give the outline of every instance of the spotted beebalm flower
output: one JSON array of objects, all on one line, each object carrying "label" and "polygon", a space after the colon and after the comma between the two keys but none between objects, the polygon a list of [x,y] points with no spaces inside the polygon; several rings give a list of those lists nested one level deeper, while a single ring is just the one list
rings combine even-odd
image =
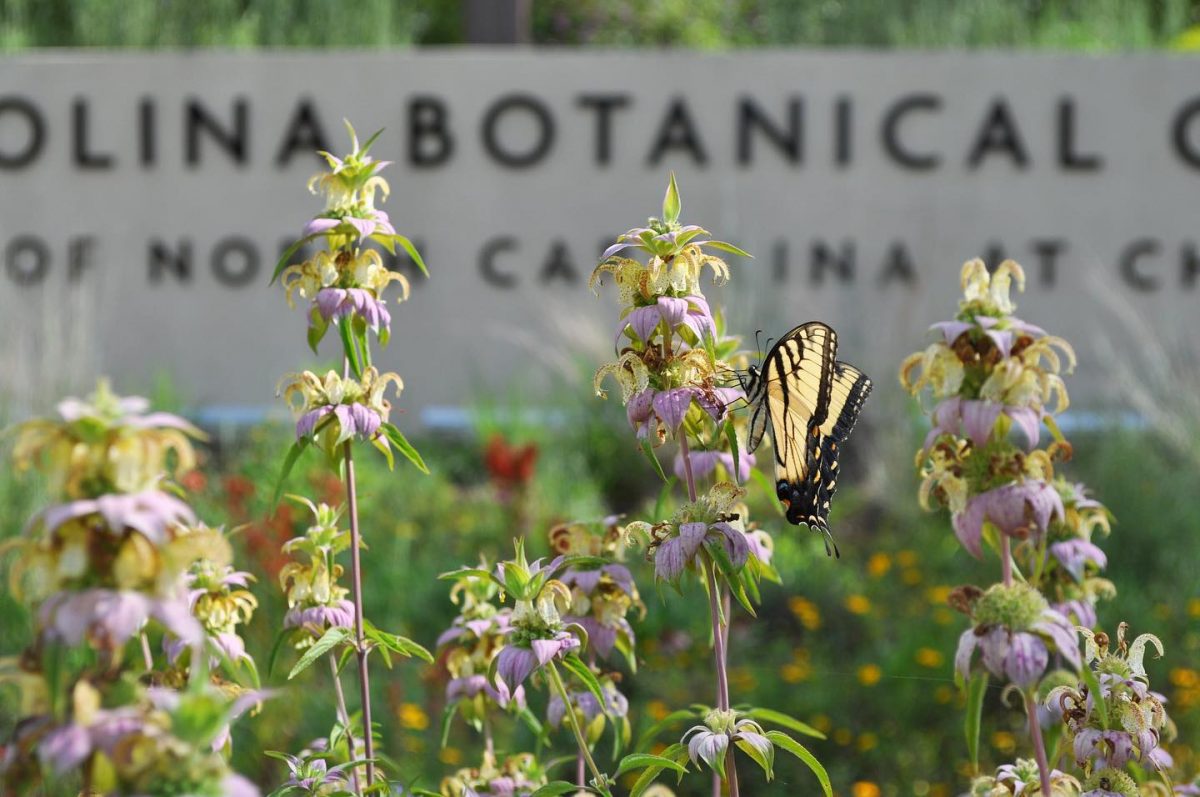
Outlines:
[{"label": "spotted beebalm flower", "polygon": [[38,756],[52,770],[62,773],[78,767],[95,753],[104,754],[109,793],[120,795],[221,795],[225,797],[258,797],[259,792],[249,781],[229,771],[228,765],[212,746],[213,739],[245,708],[213,687],[194,688],[185,693],[155,688],[139,692],[133,704],[117,708],[102,708],[100,692],[84,680],[76,682],[71,695],[71,721],[48,732],[38,744]]},{"label": "spotted beebalm flower", "polygon": [[439,792],[446,797],[526,797],[547,783],[547,775],[534,755],[521,753],[509,756],[501,762],[497,761],[493,753],[485,752],[481,766],[476,768],[463,768],[441,782]]},{"label": "spotted beebalm flower", "polygon": [[373,367],[367,367],[360,380],[342,376],[331,370],[322,378],[310,371],[290,374],[280,381],[279,390],[297,417],[296,432],[298,438],[312,437],[329,450],[354,437],[370,440],[377,435],[381,426],[389,417],[391,405],[383,396],[391,383],[397,396],[404,386],[400,377],[393,373],[380,373]]},{"label": "spotted beebalm flower", "polygon": [[1064,510],[1061,497],[1053,485],[1041,480],[1027,480],[1002,486],[971,497],[962,511],[953,516],[953,527],[959,540],[977,559],[982,556],[983,523],[988,522],[1002,534],[1019,539],[1031,538],[1036,541],[1047,531],[1052,517],[1063,518]]},{"label": "spotted beebalm flower", "polygon": [[1115,586],[1097,574],[1107,566],[1107,555],[1091,541],[1095,531],[1109,532],[1110,522],[1107,510],[1098,502],[1088,497],[1082,485],[1070,483],[1062,479],[1056,479],[1053,483],[1063,500],[1064,518],[1051,523],[1046,560],[1042,572],[1041,589],[1050,598],[1053,608],[1089,629],[1097,624],[1096,604],[1115,595]]},{"label": "spotted beebalm flower", "polygon": [[1113,768],[1103,768],[1094,772],[1084,783],[1082,797],[1139,797],[1142,793],[1137,783],[1129,774]]},{"label": "spotted beebalm flower", "polygon": [[107,589],[89,589],[77,592],[67,591],[54,594],[44,601],[39,610],[39,621],[45,638],[74,646],[86,641],[93,646],[111,649],[118,648],[140,631],[151,618],[186,643],[194,646],[203,639],[202,629],[190,613],[185,597],[158,598],[135,591],[119,591]]},{"label": "spotted beebalm flower", "polygon": [[[691,450],[690,455],[690,463],[692,467],[693,478],[698,480],[713,474],[719,466],[724,473],[739,483],[747,482],[757,459],[754,454],[739,450],[739,466],[735,472],[732,452],[720,450]],[[681,451],[675,457],[673,469],[676,476],[681,480],[686,477],[686,471]]]},{"label": "spotted beebalm flower", "polygon": [[586,632],[588,651],[605,659],[616,649],[634,666],[634,632],[625,615],[633,608],[643,615],[645,610],[632,575],[625,565],[617,561],[624,554],[625,532],[618,516],[610,516],[598,522],[577,522],[558,524],[548,532],[551,549],[560,555],[551,565],[562,567],[556,578],[570,590],[570,603],[564,615],[564,622],[580,626]]},{"label": "spotted beebalm flower", "polygon": [[1041,418],[1040,410],[1028,407],[1013,407],[997,401],[965,399],[959,396],[952,396],[939,403],[932,413],[932,427],[925,440],[924,448],[929,448],[936,439],[945,434],[968,437],[976,446],[983,446],[992,434],[997,420],[1002,414],[1010,418],[1021,430],[1030,448],[1038,443]]},{"label": "spotted beebalm flower", "polygon": [[382,294],[393,281],[401,286],[399,301],[407,300],[410,289],[406,276],[385,268],[380,253],[373,249],[361,249],[356,252],[345,250],[333,253],[321,251],[308,261],[286,268],[280,276],[289,306],[294,306],[294,293],[313,303],[309,313],[310,343],[323,337],[328,325],[351,315],[358,315],[385,343],[390,326],[390,316]]},{"label": "spotted beebalm flower", "polygon": [[329,755],[324,749],[316,750],[310,747],[297,755],[273,753],[268,754],[283,761],[288,769],[288,778],[274,794],[281,795],[304,795],[308,797],[337,797],[351,792],[351,781],[348,770],[352,768],[351,763],[329,766]]},{"label": "spotted beebalm flower", "polygon": [[361,145],[353,128],[347,121],[346,126],[351,138],[352,150],[346,157],[339,157],[327,152],[321,152],[329,167],[329,171],[319,173],[310,179],[309,188],[312,193],[325,195],[326,202],[325,212],[307,225],[304,232],[306,236],[347,228],[355,238],[365,238],[375,233],[390,234],[394,232],[386,213],[375,208],[375,197],[378,192],[385,200],[391,191],[387,181],[378,174],[391,162],[374,160],[368,153],[379,133],[374,134],[365,144]]},{"label": "spotted beebalm flower", "polygon": [[164,545],[170,538],[168,531],[175,525],[196,523],[194,513],[188,505],[175,496],[158,489],[152,489],[130,494],[106,494],[94,499],[83,499],[48,507],[33,516],[26,530],[39,525],[42,533],[53,535],[66,523],[73,521],[96,528],[96,524],[87,517],[95,514],[111,534],[122,534],[126,529],[138,532],[154,545]]},{"label": "spotted beebalm flower", "polygon": [[[610,675],[599,678],[603,703],[589,690],[574,690],[567,692],[572,708],[589,744],[594,745],[599,741],[608,723],[613,722],[623,743],[627,744],[631,731],[628,715],[628,700],[618,689]],[[557,728],[561,726],[566,715],[565,706],[559,694],[552,694],[547,709],[547,720],[551,726]]]},{"label": "spotted beebalm flower", "polygon": [[498,680],[502,680],[511,692],[520,687],[529,676],[549,663],[580,647],[579,638],[567,631],[558,631],[544,637],[515,641],[507,645],[497,654],[496,671]]},{"label": "spotted beebalm flower", "polygon": [[283,627],[305,631],[296,640],[297,647],[307,646],[331,627],[352,627],[354,620],[354,606],[347,598],[348,590],[337,583],[344,569],[336,561],[336,556],[350,547],[350,532],[338,528],[339,510],[323,503],[318,505],[301,496],[288,496],[294,501],[307,507],[313,516],[313,522],[302,536],[294,538],[285,543],[282,551],[297,557],[280,569],[279,581],[287,599],[288,609]]},{"label": "spotted beebalm flower", "polygon": [[660,335],[667,337],[687,331],[684,339],[691,345],[701,345],[704,339],[715,337],[716,327],[707,300],[702,296],[693,295],[684,297],[658,296],[651,305],[627,307],[623,312],[617,328],[615,343],[618,347],[622,337],[627,335],[634,340],[647,345]]},{"label": "spotted beebalm flower", "polygon": [[740,568],[746,563],[751,551],[750,544],[738,518],[732,511],[745,494],[744,490],[729,482],[719,482],[695,502],[686,503],[677,510],[669,521],[652,524],[641,521],[628,524],[625,531],[632,537],[641,537],[649,541],[649,549],[655,563],[655,575],[658,580],[674,582],[691,566],[703,546],[710,544],[718,545],[734,568]]},{"label": "spotted beebalm flower", "polygon": [[92,499],[110,492],[135,493],[155,488],[165,474],[180,474],[195,467],[195,455],[191,440],[204,437],[198,429],[178,416],[161,412],[148,412],[149,402],[141,397],[121,397],[113,393],[107,381],[101,380],[95,392],[85,400],[69,398],[58,404],[59,419],[33,419],[17,426],[12,458],[18,472],[36,466],[49,478],[51,494],[71,499]]},{"label": "spotted beebalm flower", "polygon": [[744,750],[757,760],[765,762],[764,770],[770,780],[774,755],[774,746],[758,723],[748,718],[739,718],[737,711],[713,709],[705,717],[703,725],[694,726],[685,733],[681,741],[687,743],[689,757],[693,763],[703,762],[724,777],[725,758],[731,742]]},{"label": "spotted beebalm flower", "polygon": [[[724,420],[727,406],[744,395],[740,390],[724,386],[734,369],[718,358],[725,355],[725,341],[718,341],[718,324],[700,288],[699,277],[705,265],[712,268],[720,281],[728,276],[727,264],[702,250],[704,244],[742,254],[741,250],[716,242],[693,240],[705,232],[697,227],[682,228],[677,221],[680,203],[673,176],[664,203],[664,222],[652,220],[649,228],[628,231],[606,254],[593,273],[590,284],[593,289],[605,273],[614,275],[623,307],[616,331],[617,359],[598,368],[593,382],[596,395],[606,397],[602,382],[610,376],[619,384],[629,421],[639,438],[658,445],[676,433],[689,415],[699,424],[706,417],[717,422]],[[651,254],[647,264],[615,254],[630,247]]]},{"label": "spotted beebalm flower", "polygon": [[[964,797],[1047,797],[1041,793],[1039,767],[1034,759],[1019,759],[1014,763],[1000,766],[995,775],[979,777],[972,781],[970,789]],[[1049,797],[1079,797],[1081,785],[1077,779],[1056,769],[1052,769],[1049,775],[1051,789]]]},{"label": "spotted beebalm flower", "polygon": [[1161,738],[1168,725],[1163,696],[1150,690],[1143,661],[1147,647],[1153,647],[1160,657],[1163,653],[1161,642],[1152,634],[1141,634],[1130,643],[1126,641],[1127,624],[1122,623],[1118,630],[1116,647],[1112,649],[1108,635],[1081,628],[1085,643],[1085,662],[1092,667],[1104,699],[1108,721],[1106,728],[1099,716],[1094,700],[1084,684],[1061,686],[1051,691],[1045,702],[1047,708],[1060,713],[1078,765],[1122,769],[1132,760],[1160,769],[1170,768],[1170,758],[1160,746]]},{"label": "spotted beebalm flower", "polygon": [[623,564],[610,563],[591,568],[569,568],[558,577],[571,591],[571,601],[564,617],[565,622],[578,624],[586,631],[589,649],[601,658],[607,658],[616,648],[631,662],[634,658],[635,634],[625,615],[633,608],[644,614],[645,606],[641,601],[631,573]]},{"label": "spotted beebalm flower", "polygon": [[1028,688],[1036,684],[1046,670],[1052,650],[1077,671],[1080,667],[1080,657],[1076,633],[1066,618],[1051,609],[1042,595],[1029,585],[1018,582],[1011,585],[996,584],[974,600],[969,609],[975,625],[961,635],[955,661],[956,672],[964,679],[969,679],[974,652],[978,649],[984,666],[989,672],[1022,688]]},{"label": "spotted beebalm flower", "polygon": [[1057,399],[1053,412],[1062,412],[1069,403],[1060,373],[1074,368],[1075,354],[1067,342],[1011,315],[1015,308],[1008,295],[1014,280],[1020,290],[1024,286],[1024,272],[1014,261],[1005,261],[991,275],[979,259],[966,262],[962,271],[963,298],[956,319],[932,326],[943,338],[905,360],[900,373],[901,384],[914,395],[929,387],[934,397],[944,402],[934,411],[935,429],[931,436],[963,430],[979,445],[987,438],[1000,414],[1008,415],[1022,430],[1029,445],[1036,445],[1039,421],[1051,401]]},{"label": "spotted beebalm flower", "polygon": [[[438,638],[437,646],[450,677],[445,692],[447,704],[459,703],[459,713],[469,722],[482,723],[490,704],[502,709],[514,708],[521,709],[526,705],[524,687],[519,685],[511,690],[505,681],[497,679],[495,683],[489,682],[486,676],[492,661],[503,648],[511,631],[511,610],[497,608],[486,600],[476,601],[467,600],[464,610]],[[472,579],[479,584],[492,584],[479,579]],[[458,588],[464,584],[460,581],[454,585]]]},{"label": "spotted beebalm flower", "polygon": [[[716,422],[724,420],[728,406],[745,394],[738,388],[712,386],[712,376],[704,376],[698,382],[662,390],[647,388],[630,397],[626,405],[628,421],[639,439],[649,439],[657,444],[663,441],[678,429],[694,406]],[[705,356],[697,352],[701,361]]]},{"label": "spotted beebalm flower", "polygon": [[[194,564],[187,575],[188,599],[192,614],[200,622],[215,655],[210,658],[210,667],[216,667],[223,658],[232,663],[252,663],[237,627],[249,622],[257,606],[257,600],[247,587],[254,577],[247,572],[235,570],[230,564],[201,559]],[[183,640],[165,637],[164,648],[170,663],[176,663],[187,647]]]},{"label": "spotted beebalm flower", "polygon": [[[594,291],[603,274],[611,272],[617,283],[622,304],[629,306],[646,306],[654,303],[658,296],[689,297],[700,296],[699,279],[703,267],[710,267],[718,284],[728,279],[729,270],[725,262],[703,250],[707,247],[746,256],[745,252],[727,243],[700,239],[709,233],[697,225],[681,225],[678,221],[681,203],[677,185],[672,174],[664,200],[661,219],[650,218],[647,227],[630,229],[602,254],[602,261],[593,272],[588,286]],[[635,250],[651,255],[646,265],[627,257],[616,257],[624,250]]]}]

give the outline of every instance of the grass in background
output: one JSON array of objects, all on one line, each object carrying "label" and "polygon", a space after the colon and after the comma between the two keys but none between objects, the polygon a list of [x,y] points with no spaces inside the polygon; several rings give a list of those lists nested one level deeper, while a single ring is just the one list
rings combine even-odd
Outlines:
[{"label": "grass in background", "polygon": [[[831,46],[943,48],[1037,48],[1099,51],[1161,48],[1190,42],[1185,34],[1200,18],[1200,4],[1194,0],[530,0],[534,43],[616,46],[679,46],[703,49],[767,46]],[[142,48],[219,47],[375,48],[462,42],[462,0],[360,0],[352,4],[331,0],[0,0],[0,51],[42,47],[119,47]]]}]

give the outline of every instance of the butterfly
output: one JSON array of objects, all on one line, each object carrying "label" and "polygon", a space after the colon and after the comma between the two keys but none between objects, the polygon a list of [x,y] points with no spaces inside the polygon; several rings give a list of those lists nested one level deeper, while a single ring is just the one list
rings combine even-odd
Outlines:
[{"label": "butterfly", "polygon": [[803,523],[825,535],[827,552],[832,541],[827,521],[831,500],[837,487],[839,446],[847,439],[872,388],[872,381],[856,367],[836,360],[837,336],[834,330],[821,322],[810,322],[792,329],[772,346],[759,368],[753,366],[738,375],[750,412],[748,447],[752,453],[759,445],[769,424],[774,445],[777,496],[786,508],[786,517],[793,525]]}]

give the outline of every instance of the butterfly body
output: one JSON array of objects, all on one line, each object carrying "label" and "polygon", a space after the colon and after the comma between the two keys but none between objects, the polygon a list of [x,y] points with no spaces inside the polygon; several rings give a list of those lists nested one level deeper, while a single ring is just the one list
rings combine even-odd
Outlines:
[{"label": "butterfly body", "polygon": [[848,438],[872,386],[871,380],[854,366],[836,360],[837,338],[834,330],[821,322],[809,322],[793,329],[772,346],[759,369],[753,366],[739,378],[751,411],[748,448],[755,451],[769,426],[774,444],[777,498],[785,505],[788,522],[805,525],[828,536],[828,512],[837,486],[839,445]]}]

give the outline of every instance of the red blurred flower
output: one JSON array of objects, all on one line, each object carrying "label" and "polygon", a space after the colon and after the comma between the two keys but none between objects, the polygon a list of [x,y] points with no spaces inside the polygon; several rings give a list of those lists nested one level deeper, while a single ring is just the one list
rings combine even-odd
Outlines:
[{"label": "red blurred flower", "polygon": [[182,475],[179,479],[181,486],[190,493],[198,493],[202,492],[207,488],[208,480],[206,475],[198,469],[193,469]]},{"label": "red blurred flower", "polygon": [[484,454],[484,463],[491,480],[502,493],[523,487],[532,479],[538,455],[538,447],[533,443],[522,446],[512,446],[501,435],[493,435],[488,442]]},{"label": "red blurred flower", "polygon": [[225,478],[224,483],[227,504],[232,515],[244,518],[247,514],[246,502],[255,494],[255,484],[249,479],[240,475],[230,475]]}]

